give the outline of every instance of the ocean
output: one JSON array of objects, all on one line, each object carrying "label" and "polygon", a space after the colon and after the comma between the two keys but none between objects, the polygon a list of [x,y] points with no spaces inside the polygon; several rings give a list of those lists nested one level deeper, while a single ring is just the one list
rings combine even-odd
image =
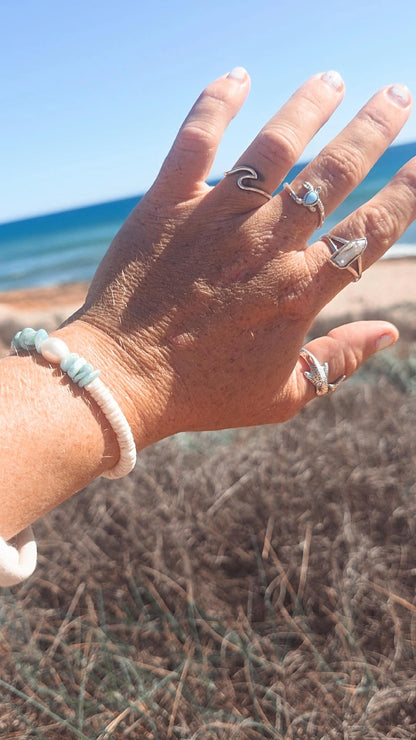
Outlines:
[{"label": "ocean", "polygon": [[[7,223],[0,224],[0,291],[5,291],[91,280],[98,264],[124,220],[142,196],[133,197]],[[407,160],[416,155],[416,142],[393,146],[388,149],[365,179],[334,213],[326,219],[323,233],[329,233],[336,223],[375,194]],[[416,256],[416,224],[412,224],[401,238],[387,253],[388,258]],[[291,181],[304,165],[299,163],[286,178]]]}]

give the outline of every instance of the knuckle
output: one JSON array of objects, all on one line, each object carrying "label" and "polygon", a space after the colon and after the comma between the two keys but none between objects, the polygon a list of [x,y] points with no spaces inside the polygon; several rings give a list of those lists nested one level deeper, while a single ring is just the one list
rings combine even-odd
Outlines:
[{"label": "knuckle", "polygon": [[199,102],[210,105],[215,108],[219,105],[226,105],[230,97],[230,88],[226,85],[224,85],[224,80],[217,80],[207,86],[202,92],[198,101]]},{"label": "knuckle", "polygon": [[256,142],[256,149],[259,156],[274,167],[278,166],[286,171],[290,170],[299,155],[300,147],[295,131],[285,129],[283,125],[272,129],[264,129],[258,136]]},{"label": "knuckle", "polygon": [[337,148],[328,148],[321,153],[320,158],[320,168],[325,174],[325,178],[330,188],[345,189],[349,189],[355,186],[364,176],[366,171],[363,152],[358,148],[348,147],[344,146]]},{"label": "knuckle", "polygon": [[176,142],[176,148],[179,153],[199,153],[203,151],[209,150],[215,146],[216,141],[215,128],[213,124],[206,120],[200,120],[199,122],[185,123]]},{"label": "knuckle", "polygon": [[197,153],[215,147],[218,142],[218,127],[221,120],[228,117],[228,99],[224,91],[214,85],[205,89],[194,106],[184,123],[179,133],[176,143],[176,148],[181,152]]},{"label": "knuckle", "polygon": [[362,110],[360,116],[364,124],[368,126],[369,130],[369,137],[374,136],[374,134],[380,134],[382,139],[390,140],[391,138],[393,128],[392,121],[385,114],[385,109],[379,110],[374,106],[370,108]]},{"label": "knuckle", "polygon": [[[361,364],[362,360],[362,357],[357,355],[356,351],[352,345],[347,345],[342,348],[341,356],[336,364],[335,373],[338,377],[342,373],[349,377],[355,373]],[[328,334],[328,338],[334,339],[335,344],[337,344],[336,334],[336,330],[331,330]],[[331,381],[336,379],[331,377]]]},{"label": "knuckle", "polygon": [[355,373],[359,366],[359,359],[356,355],[352,347],[348,347],[343,350],[344,373],[348,377]]},{"label": "knuckle", "polygon": [[404,168],[396,175],[397,179],[404,187],[412,200],[415,198],[416,192],[416,156],[406,164]]},{"label": "knuckle", "polygon": [[365,230],[369,238],[376,243],[379,248],[387,249],[390,245],[401,233],[401,227],[400,229],[401,219],[400,215],[396,210],[393,204],[390,201],[389,205],[385,204],[372,205],[368,204],[365,210]]}]

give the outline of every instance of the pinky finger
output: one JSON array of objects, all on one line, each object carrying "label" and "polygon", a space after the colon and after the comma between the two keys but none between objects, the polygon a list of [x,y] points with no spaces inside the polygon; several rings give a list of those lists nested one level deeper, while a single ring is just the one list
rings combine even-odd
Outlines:
[{"label": "pinky finger", "polygon": [[[321,366],[328,364],[327,373],[328,384],[334,383],[343,376],[349,377],[368,359],[374,354],[392,345],[397,341],[399,333],[396,327],[388,322],[380,321],[360,321],[340,326],[331,330],[327,336],[320,337],[310,342],[304,346],[317,359]],[[294,370],[294,379],[297,386],[299,409],[316,396],[316,387],[304,373],[311,371],[308,362],[301,357]]]}]

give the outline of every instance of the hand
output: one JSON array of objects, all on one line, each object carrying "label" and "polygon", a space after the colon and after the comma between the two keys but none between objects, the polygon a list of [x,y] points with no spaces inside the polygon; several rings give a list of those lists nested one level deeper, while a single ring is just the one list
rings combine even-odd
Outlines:
[{"label": "hand", "polygon": [[[83,307],[62,331],[71,331],[71,322],[94,343],[119,387],[128,398],[126,412],[141,446],[181,430],[199,430],[282,422],[295,414],[316,395],[314,387],[303,375],[308,366],[298,355],[316,313],[352,279],[350,272],[336,269],[329,261],[330,249],[325,241],[306,244],[317,226],[319,215],[296,203],[284,189],[270,200],[264,194],[239,189],[236,174],[227,176],[214,188],[206,184],[223,132],[244,101],[249,89],[249,75],[239,68],[209,85],[189,113],[155,182],[124,224],[98,269]],[[378,91],[353,120],[290,184],[295,193],[303,194],[305,180],[321,187],[320,197],[328,216],[364,177],[401,129],[410,112],[410,96],[405,87],[397,85]],[[343,97],[344,85],[335,72],[310,78],[262,130],[236,164],[254,167],[261,179],[246,183],[272,194],[301,155],[308,142],[331,115]],[[362,257],[365,270],[393,244],[416,215],[416,160],[410,161],[380,193],[337,226],[335,234],[348,239],[366,236],[369,244]],[[322,363],[329,362],[329,381],[352,374],[368,356],[397,340],[398,331],[387,322],[360,322],[340,327],[306,345]]]}]

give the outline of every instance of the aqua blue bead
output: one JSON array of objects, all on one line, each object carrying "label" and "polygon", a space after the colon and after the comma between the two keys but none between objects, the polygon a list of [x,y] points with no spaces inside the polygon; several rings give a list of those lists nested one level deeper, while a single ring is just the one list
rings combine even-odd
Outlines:
[{"label": "aqua blue bead", "polygon": [[80,368],[72,377],[73,381],[77,383],[78,383],[80,379],[81,381],[85,375],[90,373],[93,369],[92,365],[88,362],[84,362],[82,366]]},{"label": "aqua blue bead", "polygon": [[19,337],[19,343],[21,348],[24,349],[29,350],[34,348],[34,339],[37,331],[31,328],[27,327],[22,330]]},{"label": "aqua blue bead", "polygon": [[314,205],[317,203],[319,195],[314,191],[310,191],[305,195],[303,200],[304,200],[305,205],[309,206]]},{"label": "aqua blue bead", "polygon": [[83,358],[78,356],[79,357],[75,360],[73,362],[70,366],[66,372],[73,381],[77,375],[80,371],[85,365],[87,361]]},{"label": "aqua blue bead", "polygon": [[74,363],[78,360],[80,356],[76,353],[71,353],[61,361],[60,365],[61,369],[65,372],[69,372],[74,365]]},{"label": "aqua blue bead", "polygon": [[97,378],[100,374],[100,370],[92,370],[91,372],[87,374],[81,379],[77,381],[79,386],[82,388],[89,384],[90,383]]},{"label": "aqua blue bead", "polygon": [[39,329],[36,333],[34,342],[36,350],[40,353],[40,349],[41,345],[48,337],[49,336],[47,331],[43,329]]},{"label": "aqua blue bead", "polygon": [[84,361],[84,362],[80,369],[76,374],[77,376],[83,374],[86,370],[86,372],[90,372],[93,369],[91,364],[86,361]]},{"label": "aqua blue bead", "polygon": [[13,337],[11,344],[13,348],[18,349],[20,349],[20,336],[22,332],[20,331],[18,331]]}]

